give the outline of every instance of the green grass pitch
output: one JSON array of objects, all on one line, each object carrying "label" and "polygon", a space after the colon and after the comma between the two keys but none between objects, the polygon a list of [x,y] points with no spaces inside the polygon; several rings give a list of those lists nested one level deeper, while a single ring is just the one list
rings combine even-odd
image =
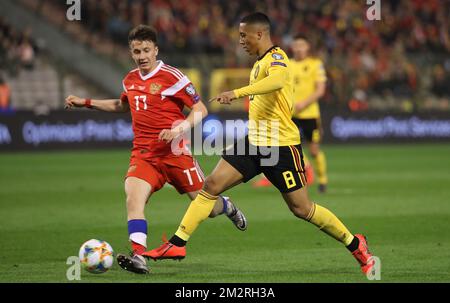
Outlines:
[{"label": "green grass pitch", "polygon": [[[125,199],[123,188],[123,176],[127,169],[129,150],[108,151],[54,152],[0,154],[0,282],[66,282],[67,257],[77,255],[81,244],[91,238],[104,239],[112,245],[116,253],[128,251]],[[310,188],[310,198],[334,211],[353,233],[366,233],[372,251],[382,262],[381,282],[450,282],[450,146],[433,144],[324,146],[328,159],[330,185],[327,195],[317,195],[316,185]],[[95,275],[82,271],[80,282],[367,282],[356,262],[342,245],[321,232],[317,228],[293,217],[275,188],[254,189],[249,182],[227,192],[245,212],[249,221],[247,232],[239,232],[224,216],[204,222],[193,236],[188,246],[188,257],[181,262],[171,261],[150,262],[151,274],[145,276],[137,275],[121,270],[117,264],[105,274]],[[187,197],[178,195],[172,187],[165,187],[151,198],[146,210],[149,227],[149,247],[159,246],[163,232],[169,236],[174,232],[188,205]],[[205,171],[210,172],[219,157],[197,157]]]}]

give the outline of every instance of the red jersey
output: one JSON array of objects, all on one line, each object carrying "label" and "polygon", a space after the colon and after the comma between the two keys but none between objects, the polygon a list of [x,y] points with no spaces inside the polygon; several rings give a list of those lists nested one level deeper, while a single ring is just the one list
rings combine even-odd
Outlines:
[{"label": "red jersey", "polygon": [[171,129],[176,121],[184,120],[185,116],[182,111],[185,105],[190,108],[201,99],[190,80],[184,74],[174,67],[165,64],[161,61],[157,61],[157,66],[153,71],[146,75],[142,75],[138,68],[129,72],[123,81],[123,87],[124,91],[120,98],[122,102],[128,102],[132,117],[132,126],[134,135],[133,146],[133,151],[138,150],[146,150],[149,156],[163,156],[171,153],[171,143],[166,143],[158,140],[158,135],[164,129]]}]

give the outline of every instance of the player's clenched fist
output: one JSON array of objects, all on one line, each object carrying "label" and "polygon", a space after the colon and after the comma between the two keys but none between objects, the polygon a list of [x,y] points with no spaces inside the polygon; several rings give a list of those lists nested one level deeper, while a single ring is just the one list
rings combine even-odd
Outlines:
[{"label": "player's clenched fist", "polygon": [[65,109],[68,109],[74,107],[84,107],[85,105],[85,99],[81,98],[78,97],[73,95],[69,95],[65,100]]},{"label": "player's clenched fist", "polygon": [[165,129],[161,131],[159,135],[159,140],[164,141],[168,143],[170,142],[181,134],[181,130],[173,129]]}]

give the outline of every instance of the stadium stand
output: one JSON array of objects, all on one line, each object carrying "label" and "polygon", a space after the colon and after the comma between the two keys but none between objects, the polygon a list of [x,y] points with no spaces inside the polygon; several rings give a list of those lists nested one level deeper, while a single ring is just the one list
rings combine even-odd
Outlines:
[{"label": "stadium stand", "polygon": [[252,60],[239,49],[236,25],[242,16],[250,11],[257,10],[268,12],[273,22],[273,29],[277,44],[286,47],[296,33],[305,33],[312,37],[320,55],[326,62],[330,81],[328,92],[323,101],[332,107],[345,108],[352,110],[391,110],[409,112],[417,110],[450,110],[448,87],[442,84],[450,75],[450,50],[449,23],[450,5],[449,1],[429,0],[419,0],[383,1],[381,15],[384,22],[368,21],[365,15],[367,8],[365,1],[344,0],[340,1],[296,1],[292,0],[274,1],[232,1],[218,0],[212,1],[162,0],[146,1],[142,0],[124,1],[115,0],[107,1],[85,0],[82,6],[82,23],[65,21],[67,6],[64,1],[52,0],[19,0],[24,6],[38,13],[56,26],[63,28],[72,38],[102,55],[111,57],[125,70],[130,67],[126,39],[128,30],[139,23],[151,24],[159,30],[160,47],[174,65],[189,67],[199,65],[204,74],[209,74],[214,67],[248,67]]},{"label": "stadium stand", "polygon": [[1,102],[0,106],[2,110],[13,109],[35,109],[41,113],[46,113],[48,110],[61,108],[65,93],[70,92],[82,95],[99,95],[100,93],[78,76],[63,69],[60,63],[55,63],[45,50],[38,46],[38,42],[34,40],[31,28],[29,27],[21,31],[15,28],[4,20],[0,18],[0,68]]}]

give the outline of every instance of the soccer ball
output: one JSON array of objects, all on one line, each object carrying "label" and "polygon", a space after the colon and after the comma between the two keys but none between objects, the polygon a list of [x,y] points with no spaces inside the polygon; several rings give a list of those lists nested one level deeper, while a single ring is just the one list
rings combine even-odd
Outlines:
[{"label": "soccer ball", "polygon": [[113,264],[113,250],[110,244],[105,241],[94,239],[84,242],[79,251],[79,257],[81,264],[88,272],[97,274],[106,272]]}]

